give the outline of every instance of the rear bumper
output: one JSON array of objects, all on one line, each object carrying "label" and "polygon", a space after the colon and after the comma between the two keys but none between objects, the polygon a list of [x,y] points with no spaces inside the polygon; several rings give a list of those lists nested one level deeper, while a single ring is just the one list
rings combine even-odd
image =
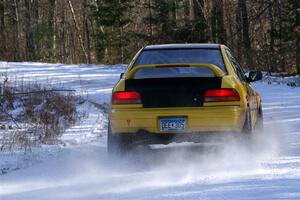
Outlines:
[{"label": "rear bumper", "polygon": [[122,140],[124,142],[128,145],[137,145],[141,144],[145,145],[154,144],[167,144],[175,142],[176,143],[186,142],[201,143],[210,143],[221,142],[229,136],[241,136],[237,133],[227,132],[216,132],[194,133],[174,133],[166,134],[150,133],[146,131],[142,130],[139,131],[135,133],[128,133],[118,134],[118,135]]},{"label": "rear bumper", "polygon": [[136,133],[142,130],[146,132],[157,134],[161,134],[160,129],[159,122],[159,118],[164,117],[174,117],[183,116],[187,118],[187,133],[192,133],[197,132],[199,135],[202,132],[241,132],[244,124],[245,118],[245,111],[239,106],[214,106],[216,107],[182,108],[111,108],[110,119],[113,133]]}]

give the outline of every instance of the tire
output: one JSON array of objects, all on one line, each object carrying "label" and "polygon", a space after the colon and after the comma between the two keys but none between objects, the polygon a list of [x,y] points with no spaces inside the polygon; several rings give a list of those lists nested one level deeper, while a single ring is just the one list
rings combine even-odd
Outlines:
[{"label": "tire", "polygon": [[254,130],[252,124],[251,113],[249,108],[246,112],[246,117],[241,137],[242,140],[241,141],[245,147],[249,148],[247,149],[252,149],[253,139],[253,134]]},{"label": "tire", "polygon": [[249,108],[246,113],[246,117],[243,129],[243,133],[248,135],[252,134],[254,130],[253,129],[251,116],[251,112]]},{"label": "tire", "polygon": [[260,106],[258,113],[258,117],[255,127],[255,131],[258,132],[263,132],[263,127],[264,129],[263,122],[263,116],[262,107]]},{"label": "tire", "polygon": [[109,154],[120,155],[127,153],[129,150],[129,145],[127,140],[123,137],[122,136],[113,134],[112,131],[110,123],[108,123],[108,128],[107,145],[107,151]]},{"label": "tire", "polygon": [[247,110],[246,117],[243,129],[243,135],[242,133],[243,140],[246,146],[248,146],[249,149],[253,150],[253,144],[255,141],[255,133],[261,132],[263,129],[263,119],[262,108],[260,107],[259,109],[258,118],[256,123],[253,128],[252,123],[251,113],[249,109]]}]

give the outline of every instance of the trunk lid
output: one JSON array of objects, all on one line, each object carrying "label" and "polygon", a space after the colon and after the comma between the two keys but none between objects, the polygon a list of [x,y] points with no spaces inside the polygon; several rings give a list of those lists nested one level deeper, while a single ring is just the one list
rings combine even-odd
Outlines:
[{"label": "trunk lid", "polygon": [[151,108],[174,107],[198,107],[203,106],[204,94],[206,90],[213,89],[217,89],[221,88],[222,77],[180,77],[178,78],[158,78],[136,79],[130,79],[125,81],[125,91],[136,91],[141,94],[142,102],[144,108]]},{"label": "trunk lid", "polygon": [[222,78],[224,76],[224,72],[218,67],[214,65],[202,63],[198,64],[189,64],[182,63],[178,64],[170,64],[154,65],[136,66],[129,71],[126,75],[125,82],[125,91],[135,91],[140,93],[142,102],[144,108],[180,107],[196,107],[203,106],[204,96],[205,91],[211,89],[217,89],[221,88]]}]

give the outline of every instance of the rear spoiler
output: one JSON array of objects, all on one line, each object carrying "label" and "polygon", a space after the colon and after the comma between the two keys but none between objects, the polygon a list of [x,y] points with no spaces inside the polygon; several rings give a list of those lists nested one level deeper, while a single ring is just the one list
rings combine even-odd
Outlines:
[{"label": "rear spoiler", "polygon": [[133,67],[132,69],[125,74],[125,79],[133,79],[133,78],[137,71],[147,68],[155,68],[172,67],[199,67],[208,68],[213,72],[216,77],[222,77],[225,75],[223,71],[218,67],[216,65],[204,63],[195,64],[181,63],[178,63],[174,64],[162,64],[146,65],[142,65]]}]

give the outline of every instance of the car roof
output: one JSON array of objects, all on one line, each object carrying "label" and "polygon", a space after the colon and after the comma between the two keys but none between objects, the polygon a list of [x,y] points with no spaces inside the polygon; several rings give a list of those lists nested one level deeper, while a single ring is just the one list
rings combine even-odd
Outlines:
[{"label": "car roof", "polygon": [[213,44],[195,43],[187,44],[189,43],[185,44],[170,44],[154,45],[150,45],[145,47],[144,50],[157,50],[174,49],[220,49],[221,44]]}]

